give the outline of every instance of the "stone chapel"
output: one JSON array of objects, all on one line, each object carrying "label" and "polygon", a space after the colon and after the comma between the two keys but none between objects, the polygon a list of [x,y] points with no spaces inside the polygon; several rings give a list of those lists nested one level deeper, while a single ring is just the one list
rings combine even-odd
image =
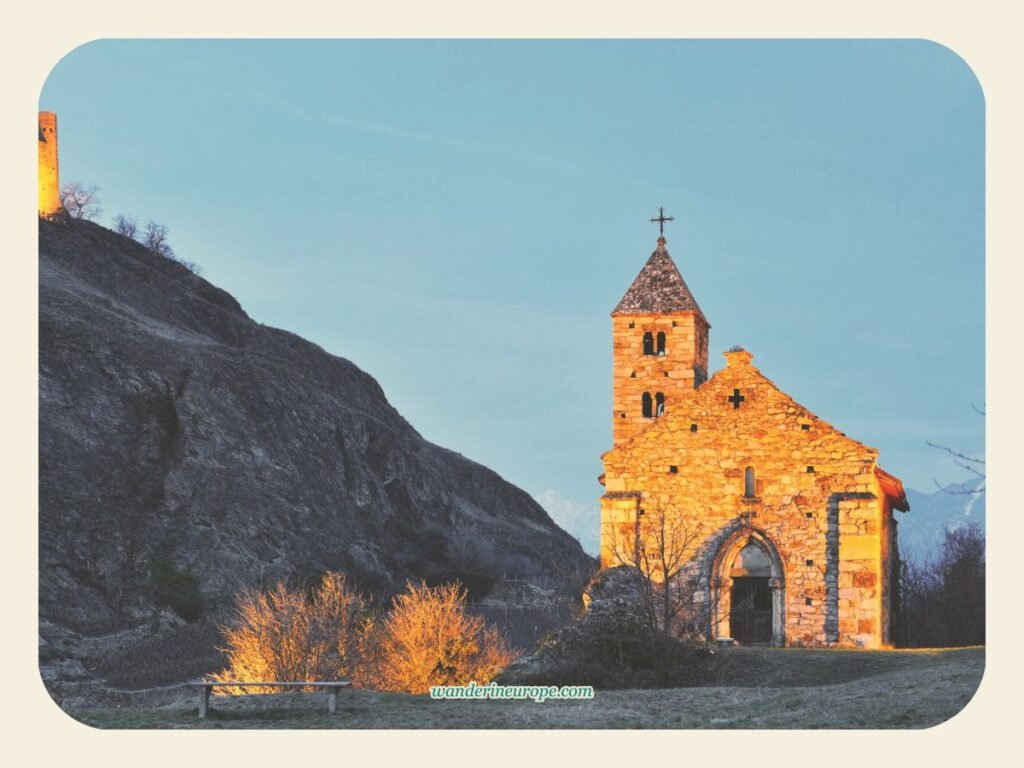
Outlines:
[{"label": "stone chapel", "polygon": [[710,325],[669,254],[664,236],[613,312],[613,447],[603,455],[601,514],[601,567],[639,563],[641,547],[654,581],[663,572],[685,601],[677,619],[679,629],[710,639],[747,645],[884,647],[891,642],[898,570],[897,523],[892,510],[910,510],[901,481],[878,466],[878,451],[845,435],[784,393],[752,363],[753,354],[737,346],[725,353],[726,366],[708,377],[708,337]]}]

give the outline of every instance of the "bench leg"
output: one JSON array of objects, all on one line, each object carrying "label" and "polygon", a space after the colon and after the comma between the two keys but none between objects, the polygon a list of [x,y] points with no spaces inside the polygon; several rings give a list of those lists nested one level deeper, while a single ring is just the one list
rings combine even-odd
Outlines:
[{"label": "bench leg", "polygon": [[337,689],[333,689],[329,691],[328,704],[328,713],[332,715],[336,713],[337,705]]},{"label": "bench leg", "polygon": [[211,688],[203,686],[205,687],[200,688],[199,713],[199,718],[202,719],[206,718],[208,710]]}]

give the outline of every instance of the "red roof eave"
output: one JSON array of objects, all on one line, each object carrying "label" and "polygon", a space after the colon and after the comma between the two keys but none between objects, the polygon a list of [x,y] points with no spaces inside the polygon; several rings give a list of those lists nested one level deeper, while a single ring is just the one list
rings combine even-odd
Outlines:
[{"label": "red roof eave", "polygon": [[882,490],[890,501],[892,507],[903,512],[909,511],[910,506],[901,480],[887,472],[881,468],[876,466],[874,471]]}]

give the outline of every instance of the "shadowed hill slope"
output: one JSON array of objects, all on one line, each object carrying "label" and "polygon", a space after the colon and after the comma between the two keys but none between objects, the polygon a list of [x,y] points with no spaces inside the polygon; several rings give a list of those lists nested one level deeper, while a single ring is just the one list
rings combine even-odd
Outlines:
[{"label": "shadowed hill slope", "polygon": [[[482,593],[500,573],[533,575],[571,591],[593,564],[574,539],[558,527],[528,494],[463,456],[429,443],[389,404],[377,381],[354,365],[297,336],[253,321],[229,294],[128,239],[89,222],[40,223],[40,612],[44,675],[90,678],[98,660],[134,647],[159,647],[161,656],[175,656],[175,645],[154,638],[186,633],[200,650],[212,651],[215,634],[194,629],[217,618],[240,587],[341,569],[351,574],[362,588],[386,597],[408,578],[444,579],[461,575]],[[185,629],[181,615],[195,620]]]}]

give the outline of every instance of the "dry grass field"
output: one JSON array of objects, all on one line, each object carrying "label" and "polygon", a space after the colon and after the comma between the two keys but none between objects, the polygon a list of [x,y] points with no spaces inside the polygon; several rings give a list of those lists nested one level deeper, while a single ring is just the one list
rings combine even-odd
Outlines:
[{"label": "dry grass field", "polygon": [[211,714],[204,722],[197,719],[197,696],[184,690],[166,705],[70,710],[68,715],[97,728],[184,728],[445,729],[456,728],[493,729],[650,728],[673,729],[718,728],[928,728],[949,719],[967,705],[980,684],[984,669],[984,648],[882,651],[772,649],[734,648],[717,653],[714,662],[717,685],[674,689],[598,691],[590,701],[435,701],[426,696],[360,691],[342,693],[335,716],[326,714],[325,694],[286,693],[257,696],[213,696]]}]

